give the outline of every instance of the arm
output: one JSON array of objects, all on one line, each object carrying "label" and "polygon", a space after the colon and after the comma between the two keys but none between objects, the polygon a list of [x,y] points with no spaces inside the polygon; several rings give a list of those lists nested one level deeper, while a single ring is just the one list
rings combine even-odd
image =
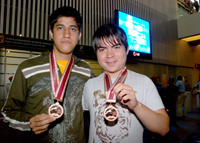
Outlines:
[{"label": "arm", "polygon": [[160,109],[155,111],[153,111],[144,105],[138,102],[138,104],[133,110],[137,116],[139,118],[149,131],[159,134],[162,136],[164,136],[169,130],[169,118],[165,110],[164,109]]},{"label": "arm", "polygon": [[34,115],[31,115],[25,112],[24,109],[26,98],[26,92],[27,88],[26,84],[26,80],[21,70],[20,66],[19,66],[15,74],[10,90],[8,94],[7,100],[6,100],[5,104],[2,109],[2,114],[4,117],[4,121],[9,123],[9,126],[16,129],[23,131],[30,131],[29,124],[29,119]]},{"label": "arm", "polygon": [[193,90],[197,88],[199,88],[200,81],[198,81],[196,85],[195,85],[191,91],[192,94],[193,92]]},{"label": "arm", "polygon": [[195,85],[191,91],[192,94],[193,92],[196,87]]},{"label": "arm", "polygon": [[[47,118],[34,118],[35,113],[26,109],[26,101],[29,97],[28,93],[30,88],[31,87],[28,87],[27,79],[25,77],[22,71],[23,64],[24,63],[20,64],[15,74],[11,88],[9,92],[7,100],[3,108],[2,109],[2,114],[4,117],[4,121],[9,123],[9,127],[20,130],[21,131],[30,131],[30,123],[31,121],[31,128],[34,130],[38,130],[34,128],[40,126],[33,121],[36,121],[39,123],[39,121],[41,121],[40,124],[41,126],[45,126],[43,125],[48,123],[45,121]],[[33,119],[29,122],[29,121],[33,116]],[[42,122],[42,119],[43,119],[44,122]],[[47,117],[50,115],[46,115]],[[43,117],[45,115],[41,116]],[[51,122],[53,121],[52,119]]]},{"label": "arm", "polygon": [[119,83],[114,87],[113,91],[116,95],[119,100],[120,100],[122,104],[126,105],[135,112],[136,115],[140,120],[147,128],[150,131],[159,134],[163,136],[169,131],[169,117],[164,109],[165,108],[154,111],[150,109],[146,106],[141,103],[137,100],[135,95],[135,91],[133,91],[132,87],[129,86],[121,83]]},{"label": "arm", "polygon": [[177,97],[180,93],[180,91],[177,87],[177,92],[173,95]]}]

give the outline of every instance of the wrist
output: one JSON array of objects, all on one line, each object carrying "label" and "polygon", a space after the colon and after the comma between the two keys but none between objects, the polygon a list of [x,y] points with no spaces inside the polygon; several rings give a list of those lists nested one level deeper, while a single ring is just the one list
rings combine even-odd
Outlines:
[{"label": "wrist", "polygon": [[140,105],[140,102],[136,101],[135,107],[134,105],[132,108],[133,111],[137,109]]}]

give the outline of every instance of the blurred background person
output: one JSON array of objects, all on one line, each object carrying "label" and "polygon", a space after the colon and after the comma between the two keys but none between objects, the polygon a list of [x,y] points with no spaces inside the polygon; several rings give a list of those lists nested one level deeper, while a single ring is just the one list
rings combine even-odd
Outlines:
[{"label": "blurred background person", "polygon": [[155,75],[154,74],[151,78],[151,79],[157,88],[158,87],[162,87],[161,83],[159,82],[158,81],[158,77]]},{"label": "blurred background person", "polygon": [[191,94],[193,94],[193,91],[197,88],[199,90],[196,91],[197,97],[197,108],[200,108],[200,97],[199,99],[200,93],[200,78],[199,76],[199,81],[197,83],[193,88],[191,91]]},{"label": "blurred background person", "polygon": [[188,1],[185,1],[188,6],[188,10],[189,9],[191,15],[194,11],[193,8],[193,4],[190,0],[186,0]]},{"label": "blurred background person", "polygon": [[200,89],[200,78],[199,76],[199,80],[196,85],[192,88],[191,93],[193,93],[193,91],[197,88],[199,91]]},{"label": "blurred background person", "polygon": [[183,81],[182,82],[182,77],[183,76],[179,75],[178,74],[177,79],[176,85],[180,91],[180,95],[179,93],[177,104],[177,108],[178,118],[186,117],[186,111],[184,107],[185,103],[185,98],[186,100],[187,94],[185,92],[185,85]]},{"label": "blurred background person", "polygon": [[166,98],[165,102],[166,100],[165,104],[167,111],[168,114],[170,118],[170,125],[176,125],[176,108],[177,98],[180,91],[179,90],[177,86],[175,85],[174,84],[174,79],[171,75],[168,79],[168,85],[166,89]]},{"label": "blurred background person", "polygon": [[198,0],[194,0],[193,6],[195,7],[197,13],[199,10],[199,5],[197,1]]},{"label": "blurred background person", "polygon": [[161,83],[159,82],[158,81],[158,77],[155,75],[154,74],[151,78],[152,82],[154,83],[161,98],[165,106],[165,100],[166,92],[164,88],[163,88]]},{"label": "blurred background person", "polygon": [[185,91],[187,92],[191,92],[191,88],[190,84],[189,84],[187,79],[185,79]]}]

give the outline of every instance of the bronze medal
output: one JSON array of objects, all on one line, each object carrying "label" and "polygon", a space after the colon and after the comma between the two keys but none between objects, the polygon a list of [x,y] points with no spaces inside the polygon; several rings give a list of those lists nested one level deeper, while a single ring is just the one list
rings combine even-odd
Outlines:
[{"label": "bronze medal", "polygon": [[104,111],[104,118],[108,121],[115,121],[118,117],[118,111],[114,106],[110,104]]},{"label": "bronze medal", "polygon": [[48,110],[49,115],[51,115],[56,118],[56,119],[61,117],[63,114],[63,108],[57,101],[56,103],[50,106]]}]

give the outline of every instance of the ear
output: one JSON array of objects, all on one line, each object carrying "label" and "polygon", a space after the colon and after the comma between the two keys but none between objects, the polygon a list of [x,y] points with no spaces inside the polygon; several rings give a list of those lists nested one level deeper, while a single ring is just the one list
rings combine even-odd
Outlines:
[{"label": "ear", "polygon": [[128,46],[126,54],[128,55],[129,51],[129,46]]},{"label": "ear", "polygon": [[78,41],[79,41],[82,35],[82,33],[80,32],[78,37]]},{"label": "ear", "polygon": [[50,36],[53,40],[53,33],[50,28],[49,33]]}]

